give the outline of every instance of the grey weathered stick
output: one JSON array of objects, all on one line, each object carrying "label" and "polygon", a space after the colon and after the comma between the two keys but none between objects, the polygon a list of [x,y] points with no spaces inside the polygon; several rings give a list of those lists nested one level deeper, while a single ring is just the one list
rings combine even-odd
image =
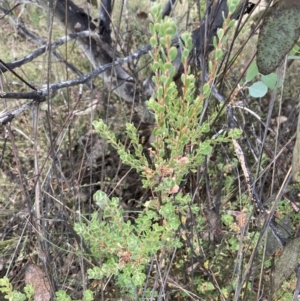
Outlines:
[{"label": "grey weathered stick", "polygon": [[293,301],[297,301],[298,299],[298,298],[300,291],[300,264],[298,263],[295,269],[296,277],[297,277],[297,281],[296,288],[294,294]]}]

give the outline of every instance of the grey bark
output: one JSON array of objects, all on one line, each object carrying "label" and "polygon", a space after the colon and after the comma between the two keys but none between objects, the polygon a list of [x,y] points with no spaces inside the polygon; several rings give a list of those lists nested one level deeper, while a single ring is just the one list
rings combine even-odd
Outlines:
[{"label": "grey bark", "polygon": [[103,39],[106,43],[111,44],[112,40],[111,39],[111,32],[110,28],[111,18],[112,11],[111,0],[102,0],[101,2],[99,24],[99,32]]}]

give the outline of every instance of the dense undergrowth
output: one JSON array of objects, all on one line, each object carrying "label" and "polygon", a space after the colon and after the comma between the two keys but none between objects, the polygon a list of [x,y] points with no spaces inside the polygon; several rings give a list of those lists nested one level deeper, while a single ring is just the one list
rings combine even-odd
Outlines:
[{"label": "dense undergrowth", "polygon": [[[148,59],[140,60],[140,65],[151,62],[142,72],[152,71],[155,94],[146,102],[155,124],[143,124],[133,108],[116,98],[99,80],[95,80],[93,89],[74,87],[56,93],[39,106],[39,118],[32,112],[26,112],[1,128],[3,154],[1,166],[1,241],[0,246],[1,274],[0,291],[8,296],[8,300],[33,300],[34,292],[46,300],[55,295],[57,300],[265,300],[291,300],[297,281],[295,276],[284,278],[284,268],[296,255],[285,250],[296,249],[299,224],[297,185],[285,180],[290,166],[297,121],[298,66],[296,61],[284,72],[264,76],[258,73],[256,63],[252,61],[256,46],[256,35],[250,30],[256,25],[249,20],[245,22],[238,38],[232,42],[238,24],[229,17],[236,9],[236,1],[230,1],[229,14],[214,40],[214,51],[208,55],[206,79],[191,56],[192,40],[189,32],[182,33],[178,48],[171,43],[183,26],[174,21],[179,17],[161,18],[161,5],[154,4],[149,15],[139,9],[131,26],[140,33],[129,37],[130,29],[124,29],[124,55],[130,51],[130,45],[150,42],[153,48]],[[38,85],[75,76],[59,62],[45,56],[42,60],[18,69],[30,81]],[[71,42],[60,49],[65,58],[85,73],[90,69],[79,49]],[[20,43],[26,43],[29,52],[34,43],[16,34],[13,38],[5,36],[12,50],[5,58],[8,62],[21,54]],[[45,27],[47,17],[38,8],[29,6],[22,13],[26,22],[33,16],[33,26]],[[10,74],[4,73],[3,90],[16,91],[19,82]],[[181,77],[173,80],[175,71],[173,63],[180,51],[183,70]],[[143,13],[147,15],[148,38],[144,40],[146,28],[136,26]],[[279,243],[266,221],[270,220],[289,249]],[[36,189],[35,160],[39,161],[40,189]],[[13,100],[10,104],[3,102],[4,111],[23,103]],[[64,33],[54,28],[52,40]],[[15,25],[5,23],[4,28],[11,32]],[[32,207],[39,193],[39,207]],[[294,47],[292,54],[297,57],[298,48]],[[272,213],[273,203],[277,203],[276,211]],[[243,45],[251,31],[251,39]]]}]

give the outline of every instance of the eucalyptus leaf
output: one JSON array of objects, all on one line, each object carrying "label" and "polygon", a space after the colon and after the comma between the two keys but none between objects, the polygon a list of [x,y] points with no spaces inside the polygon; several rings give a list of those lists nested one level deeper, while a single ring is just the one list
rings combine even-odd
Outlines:
[{"label": "eucalyptus leaf", "polygon": [[258,69],[256,61],[253,61],[247,70],[246,77],[246,82],[250,82],[258,73]]},{"label": "eucalyptus leaf", "polygon": [[255,97],[253,98],[258,98],[262,97],[267,93],[268,89],[267,85],[261,81],[257,81],[259,82],[256,82],[252,85],[249,88],[249,92],[250,96]]},{"label": "eucalyptus leaf", "polygon": [[261,79],[262,79],[263,82],[267,85],[269,89],[273,90],[275,88],[277,81],[277,76],[278,78],[277,74],[273,73],[271,73],[267,75],[262,75]]},{"label": "eucalyptus leaf", "polygon": [[298,60],[300,59],[300,56],[299,55],[295,56],[296,55],[292,55],[287,57],[289,58],[287,59]]}]

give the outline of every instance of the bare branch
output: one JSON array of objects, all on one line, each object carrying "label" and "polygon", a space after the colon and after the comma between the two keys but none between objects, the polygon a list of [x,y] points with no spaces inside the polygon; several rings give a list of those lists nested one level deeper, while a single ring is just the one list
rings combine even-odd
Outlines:
[{"label": "bare branch", "polygon": [[[6,99],[18,98],[40,100],[49,94],[61,89],[68,87],[86,83],[99,75],[103,78],[105,83],[111,86],[112,90],[116,94],[123,98],[125,101],[138,103],[141,99],[141,94],[137,90],[137,84],[133,79],[120,65],[138,58],[142,55],[147,53],[152,48],[149,45],[127,57],[113,61],[114,53],[113,49],[95,32],[85,31],[78,33],[73,33],[54,42],[49,48],[52,50],[61,45],[70,39],[77,39],[97,70],[85,75],[80,76],[75,79],[56,83],[50,85],[48,90],[42,89],[37,91],[21,93],[7,93],[0,96],[0,98],[8,98]],[[203,21],[201,27],[193,32],[194,47],[198,51],[203,51],[205,47],[211,44],[212,39],[215,35],[218,28],[222,26],[223,20],[223,13],[228,14],[227,4],[227,0],[220,0],[217,5],[213,7],[209,16],[214,19],[209,26],[209,40],[205,39],[205,35],[207,30],[207,21]],[[88,28],[90,23],[90,18],[79,8],[69,0],[60,1],[55,8],[55,13],[58,12],[58,19],[66,23],[71,30],[75,31],[73,24],[74,22],[73,18],[80,16],[80,23],[83,28]],[[44,45],[22,59],[12,63],[7,65],[12,69],[32,60],[49,49]],[[103,13],[104,19],[109,17],[109,10],[111,11],[110,3],[106,2],[107,7],[101,10],[107,9],[106,15]],[[66,20],[66,16],[65,9],[71,10],[71,17]],[[148,90],[147,85],[151,85],[151,79],[143,83],[145,90]],[[0,66],[4,73],[6,71],[4,67]],[[50,8],[54,1],[50,1]],[[204,40],[209,41],[204,45]],[[106,26],[110,22],[106,20]],[[179,43],[178,39],[173,42]],[[147,97],[152,94],[146,93]],[[47,2],[44,0],[40,2]]]},{"label": "bare branch", "polygon": [[8,124],[6,123],[10,122],[16,117],[23,112],[27,110],[32,107],[32,105],[36,102],[33,100],[25,104],[20,107],[9,112],[7,112],[1,115],[0,118],[0,123],[3,125]]},{"label": "bare branch", "polygon": [[[54,57],[61,63],[65,65],[70,71],[74,73],[78,76],[82,76],[84,74],[79,70],[71,63],[65,60],[55,49],[56,48],[51,47],[51,52]],[[47,42],[27,29],[24,25],[18,24],[17,27],[18,33],[20,33],[24,34],[31,39],[31,41],[40,45],[46,45]],[[88,84],[84,85],[88,88],[86,89],[92,89],[92,85]]]},{"label": "bare branch", "polygon": [[18,60],[14,61],[10,63],[6,63],[6,68],[5,66],[0,64],[0,71],[3,73],[7,72],[5,71],[10,71],[27,63],[32,61],[36,58],[43,54],[50,49],[53,50],[67,42],[67,41],[78,38],[87,37],[91,36],[91,32],[87,30],[79,33],[73,33],[63,37],[52,43],[50,46],[45,44],[39,48],[22,58]]},{"label": "bare branch", "polygon": [[[0,94],[0,98],[13,99],[29,99],[40,100],[44,98],[50,94],[58,90],[68,87],[75,86],[80,84],[84,84],[101,74],[108,69],[110,69],[114,66],[121,65],[128,62],[132,61],[147,53],[151,50],[151,46],[147,44],[147,46],[127,57],[119,59],[114,62],[104,65],[98,68],[92,72],[86,75],[84,75],[75,79],[54,83],[49,85],[49,89],[43,88],[45,89],[40,89],[36,91],[21,93],[13,93],[9,92],[5,93],[5,92]],[[138,96],[136,99],[138,100]],[[130,82],[127,83],[130,84]]]},{"label": "bare branch", "polygon": [[[82,9],[77,6],[70,0],[53,1],[40,0],[40,3],[46,8],[54,11],[54,16],[62,25],[67,27],[70,32],[76,32],[90,28],[95,31],[96,27],[91,21],[91,17],[85,13]],[[118,96],[127,102],[137,101],[141,92],[137,91],[137,82],[135,82],[130,74],[118,64],[115,64],[113,69],[106,68],[105,72],[101,72],[101,76],[105,84]],[[102,66],[113,62],[115,58],[113,48],[103,40],[99,34],[95,32],[94,39],[87,38],[81,38],[76,40],[87,57],[94,67],[96,69]],[[98,35],[98,40],[95,36]]]}]

